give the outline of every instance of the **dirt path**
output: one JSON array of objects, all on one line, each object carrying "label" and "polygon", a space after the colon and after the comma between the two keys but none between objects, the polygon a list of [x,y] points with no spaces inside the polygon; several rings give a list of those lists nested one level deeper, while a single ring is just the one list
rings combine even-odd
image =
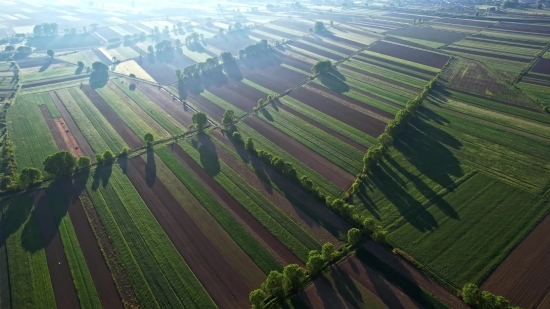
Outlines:
[{"label": "dirt path", "polygon": [[186,110],[182,104],[164,91],[159,89],[151,85],[143,83],[137,84],[137,88],[153,102],[159,106],[167,113],[186,128],[192,124],[192,117],[193,111],[189,109]]},{"label": "dirt path", "polygon": [[79,128],[61,100],[58,96],[54,91],[50,91],[49,94],[58,110],[62,116],[67,127],[74,139],[78,145],[82,153],[92,159],[92,161],[95,161],[95,155],[87,140],[85,138],[81,132]]},{"label": "dirt path", "polygon": [[178,145],[174,145],[171,149],[172,151],[180,161],[183,164],[198,177],[205,186],[213,190],[230,209],[248,226],[261,238],[263,242],[283,260],[285,265],[293,263],[303,265],[303,263],[287,248],[275,237],[259,222],[236,200],[219,184],[211,177]]},{"label": "dirt path", "polygon": [[40,105],[39,107],[51,133],[58,149],[67,151],[71,152],[74,156],[78,157],[83,156],[82,150],[80,148],[77,142],[65,123],[64,118],[52,118],[51,114],[45,105]]},{"label": "dirt path", "polygon": [[116,113],[100,95],[93,89],[88,85],[84,85],[81,89],[101,113],[110,124],[126,143],[129,147],[133,149],[141,147],[144,145],[142,141],[139,138],[129,127]]},{"label": "dirt path", "polygon": [[65,309],[70,309],[79,308],[80,306],[76,291],[70,271],[62,242],[52,211],[50,207],[44,190],[40,190],[35,193],[34,200],[35,209],[41,232],[42,243],[45,248],[46,258],[56,301],[57,308]]},{"label": "dirt path", "polygon": [[249,126],[265,138],[319,174],[334,184],[339,188],[344,190],[348,188],[355,179],[354,176],[320,155],[299,142],[290,137],[254,115],[251,115],[242,121]]},{"label": "dirt path", "polygon": [[237,273],[180,205],[163,183],[155,175],[156,171],[151,168],[152,163],[148,165],[141,157],[135,157],[129,160],[127,175],[134,186],[174,245],[217,305],[222,308],[243,308],[247,306],[249,290],[242,277]]},{"label": "dirt path", "polygon": [[379,259],[419,286],[439,299],[449,307],[455,309],[469,309],[469,307],[454,295],[436,282],[421,272],[421,271],[395,256],[392,252],[373,241],[368,241],[363,247]]},{"label": "dirt path", "polygon": [[514,305],[525,309],[536,308],[549,308],[542,305],[546,297],[548,302],[550,291],[550,281],[548,277],[550,273],[550,263],[548,263],[550,255],[550,216],[547,215],[543,221],[539,223],[536,227],[506,258],[485,281],[481,286],[480,290],[487,290],[497,295],[502,295]]},{"label": "dirt path", "polygon": [[70,179],[61,181],[59,185],[68,194],[63,194],[65,206],[67,209],[88,268],[90,272],[92,280],[103,308],[107,308],[120,309],[124,308],[116,287],[106,262],[102,254],[96,238],[89,223],[88,219],[79,198],[79,194],[73,185]]}]

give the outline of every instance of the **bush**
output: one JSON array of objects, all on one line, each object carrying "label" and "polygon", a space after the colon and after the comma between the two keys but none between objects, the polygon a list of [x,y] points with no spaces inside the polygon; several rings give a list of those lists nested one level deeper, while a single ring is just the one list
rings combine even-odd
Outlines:
[{"label": "bush", "polygon": [[241,135],[238,131],[234,131],[236,132],[233,132],[232,136],[233,140],[234,140],[239,143],[243,143],[244,142]]}]

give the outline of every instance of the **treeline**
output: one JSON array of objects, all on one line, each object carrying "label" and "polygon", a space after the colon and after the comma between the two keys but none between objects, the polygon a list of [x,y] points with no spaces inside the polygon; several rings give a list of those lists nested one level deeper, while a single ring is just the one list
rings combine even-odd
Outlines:
[{"label": "treeline", "polygon": [[511,306],[509,301],[502,296],[497,296],[493,294],[488,291],[484,291],[480,292],[478,286],[472,283],[468,283],[463,286],[461,293],[461,296],[464,302],[474,308],[483,309],[520,309],[520,307]]},{"label": "treeline", "polygon": [[283,303],[285,299],[299,292],[326,269],[347,255],[355,245],[359,243],[362,237],[361,231],[356,228],[351,228],[347,234],[347,243],[342,248],[336,249],[334,245],[330,243],[325,243],[322,247],[322,251],[313,250],[309,252],[308,260],[305,269],[296,264],[290,264],[284,267],[283,272],[271,271],[264,282],[259,289],[253,290],[250,294],[249,299],[253,309],[261,309],[270,307],[274,305]]}]

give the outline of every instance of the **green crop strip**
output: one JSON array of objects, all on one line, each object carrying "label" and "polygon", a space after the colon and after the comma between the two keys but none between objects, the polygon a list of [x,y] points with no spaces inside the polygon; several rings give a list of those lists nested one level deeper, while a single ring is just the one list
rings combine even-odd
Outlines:
[{"label": "green crop strip", "polygon": [[11,305],[15,308],[42,308],[47,309],[56,307],[56,303],[46,258],[45,250],[42,243],[40,231],[34,210],[32,198],[27,194],[21,194],[2,204],[3,213],[4,231],[8,256],[8,260],[11,296]]},{"label": "green crop strip", "polygon": [[263,272],[267,274],[272,270],[282,271],[282,267],[258,242],[255,238],[251,236],[248,232],[233,216],[229,211],[224,208],[196,178],[192,173],[187,170],[167,148],[156,148],[155,152],[185,186],[226,231],[233,239],[250,257],[260,268]]},{"label": "green crop strip", "polygon": [[61,117],[61,115],[48,93],[39,93],[41,94],[37,94],[34,98],[36,101],[37,105],[46,105],[50,114],[53,118],[57,118]]}]

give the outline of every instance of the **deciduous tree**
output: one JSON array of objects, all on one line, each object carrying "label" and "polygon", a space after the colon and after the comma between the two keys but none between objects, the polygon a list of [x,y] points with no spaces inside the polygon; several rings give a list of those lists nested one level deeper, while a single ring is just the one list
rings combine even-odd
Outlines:
[{"label": "deciduous tree", "polygon": [[51,58],[53,59],[54,55],[54,51],[50,49],[51,50],[47,50],[47,55]]},{"label": "deciduous tree", "polygon": [[310,274],[315,275],[317,275],[321,270],[324,265],[324,262],[321,256],[317,251],[313,250],[314,251],[310,251],[309,257],[306,266]]},{"label": "deciduous tree", "polygon": [[89,157],[85,156],[80,156],[82,157],[79,157],[77,162],[78,166],[78,168],[83,168],[89,166],[91,163],[91,159]]},{"label": "deciduous tree", "polygon": [[328,263],[329,262],[334,258],[336,250],[333,244],[328,242],[322,246],[322,251],[321,255],[323,260]]},{"label": "deciduous tree", "polygon": [[192,115],[192,120],[193,122],[196,126],[199,131],[202,131],[207,123],[208,121],[206,114],[202,112],[197,112]]},{"label": "deciduous tree", "polygon": [[227,128],[229,128],[233,126],[235,120],[234,111],[230,109],[229,109],[224,112],[222,120],[222,124]]},{"label": "deciduous tree", "polygon": [[253,309],[262,309],[266,306],[264,306],[264,301],[266,296],[264,291],[260,289],[256,289],[250,293],[249,298],[251,304]]},{"label": "deciduous tree", "polygon": [[34,184],[38,182],[42,179],[42,174],[40,170],[36,168],[28,167],[26,167],[21,171],[20,178],[19,177],[21,187],[26,187]]},{"label": "deciduous tree", "polygon": [[262,290],[263,290],[273,296],[280,299],[284,296],[283,282],[284,276],[280,273],[276,271],[271,271],[267,277],[266,280],[262,285]]},{"label": "deciduous tree", "polygon": [[283,272],[283,286],[285,290],[298,289],[300,286],[305,276],[305,273],[303,268],[296,264],[290,264],[285,266]]},{"label": "deciduous tree", "polygon": [[462,291],[462,297],[465,303],[471,306],[475,306],[478,303],[480,295],[479,294],[479,289],[477,285],[472,283],[468,283],[463,286]]},{"label": "deciduous tree", "polygon": [[347,236],[348,240],[348,244],[352,246],[357,244],[361,238],[361,233],[359,229],[355,228],[352,228],[348,231]]},{"label": "deciduous tree", "polygon": [[58,176],[67,175],[71,174],[74,170],[76,166],[77,160],[75,156],[71,153],[67,151],[60,151],[51,155],[50,155],[43,160],[44,170],[48,173],[54,176]]}]

